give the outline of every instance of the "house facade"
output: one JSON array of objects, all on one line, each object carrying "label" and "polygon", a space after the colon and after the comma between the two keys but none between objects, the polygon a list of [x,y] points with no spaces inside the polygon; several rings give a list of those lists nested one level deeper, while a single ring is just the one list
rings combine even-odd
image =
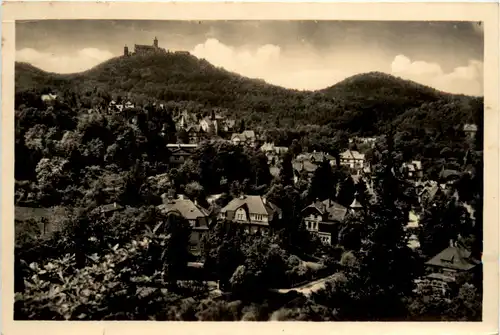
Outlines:
[{"label": "house facade", "polygon": [[256,136],[254,131],[252,130],[246,130],[241,133],[233,133],[231,137],[231,142],[235,145],[241,145],[254,146],[256,141]]},{"label": "house facade", "polygon": [[265,142],[260,148],[261,152],[263,152],[266,156],[268,158],[268,162],[270,163],[274,160],[275,164],[279,162],[281,157],[288,151],[288,147],[275,146],[274,143],[269,143]]},{"label": "house facade", "polygon": [[158,206],[158,209],[165,213],[176,211],[184,218],[188,221],[192,230],[190,238],[190,250],[193,252],[200,252],[201,248],[201,239],[209,231],[209,215],[207,210],[200,206],[195,202],[181,195],[176,199],[164,197],[164,203]]},{"label": "house facade", "polygon": [[197,144],[167,144],[167,148],[170,152],[169,163],[172,167],[177,167],[183,164],[198,146]]},{"label": "house facade", "polygon": [[219,219],[231,221],[238,224],[244,225],[246,231],[252,233],[260,232],[268,230],[271,223],[275,220],[281,219],[281,210],[275,205],[271,203],[264,197],[253,195],[243,195],[230,201],[219,213]]},{"label": "house facade", "polygon": [[307,230],[318,235],[318,236],[323,243],[330,245],[336,242],[338,235],[339,225],[344,219],[347,214],[348,210],[347,208],[329,199],[322,201],[317,200],[302,210],[302,217]]},{"label": "house facade", "polygon": [[358,152],[359,151],[351,150],[347,150],[340,154],[340,161],[341,165],[347,166],[351,168],[352,169],[361,170],[364,168],[365,164],[365,155]]}]

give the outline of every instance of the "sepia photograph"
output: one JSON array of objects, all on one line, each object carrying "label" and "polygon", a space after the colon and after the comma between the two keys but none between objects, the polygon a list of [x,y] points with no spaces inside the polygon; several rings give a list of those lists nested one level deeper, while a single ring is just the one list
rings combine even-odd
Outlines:
[{"label": "sepia photograph", "polygon": [[15,21],[14,133],[13,312],[14,320],[129,321],[455,321],[479,322],[483,320],[483,237],[485,134],[485,29],[482,21],[272,20],[176,20],[49,19]]}]

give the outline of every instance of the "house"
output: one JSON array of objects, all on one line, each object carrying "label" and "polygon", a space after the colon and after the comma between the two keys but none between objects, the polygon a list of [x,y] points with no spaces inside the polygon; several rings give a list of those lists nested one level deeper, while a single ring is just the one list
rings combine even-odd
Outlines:
[{"label": "house", "polygon": [[135,106],[132,102],[128,101],[124,104],[123,109],[130,109],[135,107]]},{"label": "house", "polygon": [[214,118],[208,117],[206,117],[202,119],[199,124],[201,130],[206,133],[217,134],[218,134],[218,121]]},{"label": "house", "polygon": [[439,185],[435,182],[428,182],[423,185],[423,187],[419,187],[420,189],[418,192],[418,199],[420,204],[425,205],[431,203],[435,198],[437,196],[443,192]]},{"label": "house", "polygon": [[335,157],[323,152],[318,152],[314,151],[311,153],[303,153],[298,155],[295,159],[295,161],[308,161],[315,164],[319,164],[326,160],[331,164],[329,165],[334,165],[335,163]]},{"label": "house", "polygon": [[268,158],[268,162],[271,163],[274,159],[275,163],[288,151],[288,147],[275,146],[274,143],[269,143],[267,142],[262,145],[260,149],[266,156]]},{"label": "house", "polygon": [[331,244],[336,241],[339,229],[339,224],[343,221],[346,216],[348,209],[341,205],[329,199],[322,201],[317,200],[302,210],[302,217],[307,230],[311,232],[316,233],[323,243],[327,244]]},{"label": "house", "polygon": [[234,129],[236,123],[235,120],[231,119],[225,119],[222,123],[222,130],[227,133],[232,132]]},{"label": "house", "polygon": [[169,162],[171,166],[178,166],[182,165],[198,146],[197,144],[167,144],[167,148],[170,152],[170,155]]},{"label": "house", "polygon": [[255,195],[241,195],[241,196],[230,201],[226,206],[222,208],[219,214],[219,218],[231,221],[235,223],[244,225],[246,231],[253,233],[268,230],[269,226],[273,221],[281,219],[282,211],[276,206],[263,197]]},{"label": "house", "polygon": [[423,177],[423,173],[421,161],[415,160],[408,163],[403,163],[402,167],[401,165],[400,171],[405,177],[406,178],[410,180],[417,181],[421,180]]},{"label": "house", "polygon": [[48,93],[49,94],[44,94],[41,96],[41,100],[44,102],[51,102],[56,101],[58,96],[56,94]]},{"label": "house", "polygon": [[233,133],[231,137],[231,142],[235,145],[243,145],[254,146],[256,140],[256,136],[254,131],[252,130],[246,130],[241,133]]},{"label": "house", "polygon": [[318,165],[313,163],[308,160],[304,160],[302,161],[294,161],[292,162],[292,166],[294,174],[294,183],[297,183],[301,176],[301,175],[305,174],[306,175],[308,180],[310,180],[318,167]]},{"label": "house", "polygon": [[463,246],[455,241],[450,240],[450,245],[445,249],[433,257],[425,263],[430,273],[442,275],[453,281],[456,279],[457,274],[472,271],[480,264],[480,261],[471,256],[471,252]]},{"label": "house", "polygon": [[183,195],[180,195],[178,199],[175,199],[164,197],[164,203],[158,206],[159,210],[165,213],[176,211],[189,222],[192,230],[190,238],[190,250],[194,252],[199,252],[201,249],[201,238],[208,232],[209,226],[209,215],[207,210],[197,204],[196,202],[184,197]]},{"label": "house", "polygon": [[477,132],[478,128],[476,124],[465,124],[463,128],[463,130],[465,133],[467,138],[471,140],[473,140],[474,139]]},{"label": "house", "polygon": [[358,152],[359,151],[351,150],[346,150],[346,151],[340,154],[340,161],[341,165],[348,166],[352,169],[362,169],[365,165],[365,155]]},{"label": "house", "polygon": [[194,143],[199,143],[201,135],[201,127],[198,125],[190,125],[185,129],[188,135],[189,139],[189,143],[191,143],[196,144]]}]

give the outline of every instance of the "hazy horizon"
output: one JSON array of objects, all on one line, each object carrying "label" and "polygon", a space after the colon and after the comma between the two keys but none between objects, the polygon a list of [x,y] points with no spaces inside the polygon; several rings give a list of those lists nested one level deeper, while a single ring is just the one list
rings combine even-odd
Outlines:
[{"label": "hazy horizon", "polygon": [[215,65],[251,78],[260,78],[271,84],[293,89],[316,90],[331,86],[350,76],[366,72],[379,71],[417,82],[447,92],[479,96],[483,96],[483,59],[484,33],[481,25],[470,22],[411,22],[389,21],[178,21],[47,20],[16,23],[16,61],[27,62],[45,71],[60,73],[73,73],[87,70],[104,61],[123,54],[123,47],[127,44],[132,51],[134,44],[152,44],[154,37],[158,38],[160,47],[172,50],[185,50]]}]

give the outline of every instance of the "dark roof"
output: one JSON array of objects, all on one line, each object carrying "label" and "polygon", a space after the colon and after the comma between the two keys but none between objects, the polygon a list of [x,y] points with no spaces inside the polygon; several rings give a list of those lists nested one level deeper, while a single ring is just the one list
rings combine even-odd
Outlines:
[{"label": "dark roof", "polygon": [[475,267],[479,262],[471,257],[471,252],[460,246],[453,245],[455,246],[450,246],[442,251],[425,263],[428,265],[440,267],[466,271],[471,269]]},{"label": "dark roof", "polygon": [[190,199],[166,199],[164,204],[159,205],[158,208],[163,211],[167,212],[172,211],[178,211],[185,218],[189,220],[193,220],[201,218],[206,218],[208,215],[208,211],[200,206],[196,204]]},{"label": "dark roof", "polygon": [[329,199],[322,201],[316,201],[302,210],[304,211],[310,209],[314,209],[318,211],[321,215],[328,214],[327,219],[331,221],[343,221],[347,213],[347,208]]},{"label": "dark roof", "polygon": [[440,173],[439,178],[444,179],[459,178],[461,174],[459,171],[451,169],[443,169]]}]

